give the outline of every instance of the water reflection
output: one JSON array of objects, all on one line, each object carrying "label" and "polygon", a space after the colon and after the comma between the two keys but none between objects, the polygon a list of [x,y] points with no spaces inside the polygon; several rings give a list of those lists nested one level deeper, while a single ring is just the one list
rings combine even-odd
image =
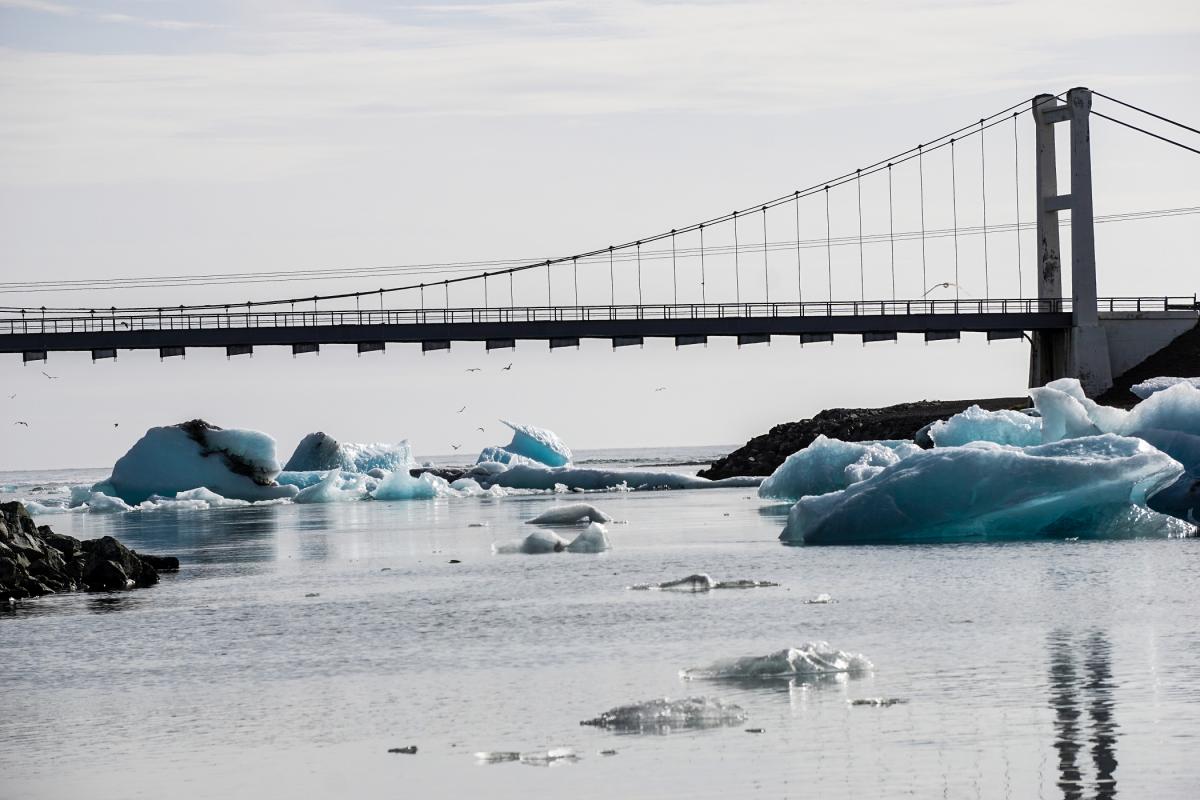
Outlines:
[{"label": "water reflection", "polygon": [[[1093,786],[1096,800],[1110,800],[1116,797],[1116,781],[1114,774],[1118,763],[1115,752],[1117,737],[1112,689],[1111,644],[1103,633],[1097,631],[1084,635],[1055,630],[1048,638],[1050,706],[1054,713],[1055,747],[1058,757],[1058,786],[1066,800],[1082,799],[1089,781]],[[1086,766],[1081,763],[1085,746],[1090,748],[1091,767],[1095,774],[1090,781],[1085,776]]]}]

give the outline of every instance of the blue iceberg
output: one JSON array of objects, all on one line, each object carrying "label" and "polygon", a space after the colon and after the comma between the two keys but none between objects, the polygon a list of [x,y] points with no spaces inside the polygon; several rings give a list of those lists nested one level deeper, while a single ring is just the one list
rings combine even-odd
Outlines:
[{"label": "blue iceberg", "polygon": [[865,479],[915,453],[921,452],[921,448],[912,442],[900,440],[886,440],[862,442],[846,442],[819,435],[809,446],[791,455],[759,486],[758,495],[763,498],[795,500],[805,496],[824,494],[842,489]]}]

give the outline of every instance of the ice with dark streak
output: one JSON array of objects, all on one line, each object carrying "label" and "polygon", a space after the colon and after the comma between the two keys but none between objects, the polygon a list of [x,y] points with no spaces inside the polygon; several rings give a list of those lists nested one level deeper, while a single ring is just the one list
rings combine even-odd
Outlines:
[{"label": "ice with dark streak", "polygon": [[613,708],[591,719],[581,721],[579,725],[597,727],[625,734],[665,734],[673,731],[704,729],[743,724],[749,716],[740,706],[713,698],[698,696],[675,700],[661,698]]}]

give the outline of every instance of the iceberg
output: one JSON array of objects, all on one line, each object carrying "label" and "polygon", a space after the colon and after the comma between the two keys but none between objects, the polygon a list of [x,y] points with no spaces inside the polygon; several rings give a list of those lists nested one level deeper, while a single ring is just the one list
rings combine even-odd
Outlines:
[{"label": "iceberg", "polygon": [[281,470],[275,455],[275,440],[266,434],[256,431],[218,428],[200,419],[176,425],[151,428],[115,463],[110,477],[92,487],[94,491],[118,498],[128,504],[137,504],[155,495],[171,497],[180,492],[200,488],[206,488],[225,498],[253,501],[293,497],[297,492],[296,487],[280,485],[274,480]]},{"label": "iceberg", "polygon": [[664,734],[676,730],[693,730],[743,724],[747,718],[746,712],[739,706],[716,699],[705,697],[690,697],[678,700],[663,698],[613,708],[591,719],[581,721],[580,726],[591,726],[628,734]]},{"label": "iceberg", "polygon": [[775,587],[780,585],[771,581],[747,579],[737,579],[726,581],[716,581],[706,573],[699,573],[675,580],[652,584],[638,584],[627,587],[631,590],[641,590],[678,591],[695,593],[723,589],[741,589]]},{"label": "iceberg", "polygon": [[594,506],[586,503],[558,504],[534,518],[526,521],[526,524],[548,525],[572,525],[584,522],[597,523],[611,522],[612,518],[608,515]]},{"label": "iceberg", "polygon": [[1140,439],[1106,434],[1023,448],[978,441],[959,447],[924,450],[845,490],[799,500],[792,509],[780,540],[795,544],[851,544],[962,541],[1028,538],[1042,536],[1087,535],[1096,509],[1103,508],[1109,513],[1123,513],[1131,505],[1145,505],[1147,497],[1177,480],[1183,470],[1179,462]]},{"label": "iceberg", "polygon": [[1162,391],[1180,383],[1189,383],[1200,390],[1200,377],[1185,378],[1175,377],[1155,377],[1132,386],[1130,390],[1133,394],[1142,399],[1147,399],[1156,392]]},{"label": "iceberg", "polygon": [[796,500],[807,495],[819,495],[845,488],[864,479],[912,454],[922,451],[913,441],[889,440],[861,442],[845,442],[819,435],[810,445],[788,457],[759,487],[758,497]]},{"label": "iceberg", "polygon": [[566,548],[567,552],[578,553],[602,553],[612,548],[607,535],[607,529],[601,524],[597,522],[591,522],[586,529],[577,536]]},{"label": "iceberg", "polygon": [[559,467],[569,465],[573,457],[571,451],[554,432],[539,427],[499,420],[515,432],[511,441],[507,446],[485,448],[477,459],[477,463],[490,462],[505,464],[517,464],[534,462],[551,467]]},{"label": "iceberg", "polygon": [[687,474],[633,470],[614,471],[598,469],[568,467],[548,468],[518,464],[502,471],[482,474],[473,468],[469,476],[486,486],[497,485],[507,488],[552,491],[560,484],[569,490],[600,491],[608,490],[689,489],[731,487],[756,487],[763,481],[760,477],[740,477],[711,480]]},{"label": "iceberg", "polygon": [[418,499],[428,499],[450,495],[451,491],[448,484],[444,479],[430,473],[424,473],[419,477],[414,477],[405,469],[401,469],[383,478],[370,494],[373,499],[383,501],[394,501]]},{"label": "iceberg", "polygon": [[393,471],[409,468],[414,465],[409,444],[406,440],[395,444],[379,443],[361,444],[340,442],[322,431],[305,435],[282,470],[289,472],[327,471],[335,469],[361,473],[366,473],[374,469]]},{"label": "iceberg", "polygon": [[873,665],[864,655],[837,650],[824,641],[806,642],[798,648],[788,648],[763,656],[751,656],[718,661],[707,667],[681,670],[681,677],[685,679],[731,679],[810,678],[847,673],[853,674],[873,670]]},{"label": "iceberg", "polygon": [[928,434],[936,447],[958,446],[975,441],[988,441],[1000,444],[1020,446],[1032,446],[1042,443],[1042,423],[1040,419],[1018,411],[1008,410],[986,411],[976,404],[946,420],[939,420],[930,426]]},{"label": "iceberg", "polygon": [[364,484],[363,476],[358,476],[348,481],[343,480],[340,470],[331,469],[320,482],[300,490],[293,501],[298,504],[347,502],[361,500],[367,495],[367,490]]},{"label": "iceberg", "polygon": [[552,531],[539,531],[527,535],[524,539],[505,544],[493,544],[493,553],[498,554],[543,554],[555,552],[562,552],[567,548],[568,542],[556,533]]}]

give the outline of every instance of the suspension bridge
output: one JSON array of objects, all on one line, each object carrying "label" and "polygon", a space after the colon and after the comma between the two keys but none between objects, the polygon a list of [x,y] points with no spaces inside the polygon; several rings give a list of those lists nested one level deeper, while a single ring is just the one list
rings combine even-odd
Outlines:
[{"label": "suspension bridge", "polygon": [[[927,341],[958,339],[963,332],[984,332],[989,339],[1029,338],[1031,345],[1030,383],[1077,376],[1091,393],[1101,393],[1121,373],[1198,323],[1197,296],[1102,297],[1097,294],[1095,225],[1200,213],[1195,207],[1095,216],[1092,193],[1091,121],[1094,117],[1200,156],[1197,147],[1092,109],[1093,93],[1130,113],[1147,115],[1196,136],[1199,130],[1101,93],[1079,88],[1057,95],[1038,95],[896,155],[759,204],[635,240],[527,263],[467,262],[355,271],[354,278],[437,273],[442,279],[351,292],[223,304],[91,307],[0,306],[0,352],[20,353],[25,363],[45,360],[53,351],[88,351],[94,359],[115,358],[119,350],[156,349],[162,358],[183,356],[190,347],[224,348],[229,357],[250,354],[258,346],[288,346],[294,354],[312,353],[327,344],[355,345],[359,353],[383,350],[388,343],[419,343],[424,351],[445,350],[454,342],[484,342],[488,350],[511,348],[524,339],[546,341],[551,349],[578,346],[581,339],[608,339],[614,347],[641,345],[646,338],[670,338],[678,347],[706,343],[709,337],[736,337],[739,344],[764,343],[778,336],[798,337],[802,343],[833,341],[834,335],[857,335],[865,342],[895,340],[899,334],[922,334]],[[105,290],[316,279],[298,272],[112,280]],[[84,281],[0,281],[0,295],[83,289]],[[1070,191],[1060,192],[1055,125],[1068,127]],[[934,200],[951,211],[950,226],[928,224]],[[1022,221],[1023,186],[1033,193],[1033,221]],[[917,191],[897,196],[902,172]],[[998,158],[1000,136],[1010,141],[1007,161]],[[835,215],[852,222],[833,235]],[[1069,229],[1065,259],[1059,230]],[[1064,261],[1072,295],[1064,297]],[[970,195],[963,172],[972,161]],[[960,224],[968,210],[978,224]]]}]

